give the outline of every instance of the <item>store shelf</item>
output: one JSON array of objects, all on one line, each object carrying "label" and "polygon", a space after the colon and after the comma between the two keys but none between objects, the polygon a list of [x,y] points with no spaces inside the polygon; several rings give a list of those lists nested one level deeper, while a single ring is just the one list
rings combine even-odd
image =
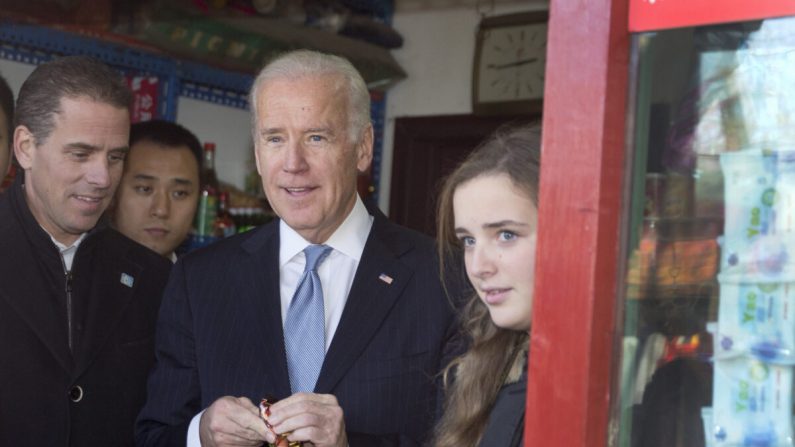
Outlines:
[{"label": "store shelf", "polygon": [[[204,64],[174,58],[158,52],[128,38],[112,34],[95,32],[82,32],[24,24],[0,20],[0,58],[33,65],[39,64],[61,55],[89,55],[117,68],[126,74],[141,76],[157,76],[160,80],[160,103],[158,107],[159,119],[176,120],[178,97],[182,96],[233,108],[248,109],[247,94],[254,79],[253,75],[221,69]],[[375,136],[372,174],[373,198],[377,201],[381,170],[386,94],[382,92],[374,92],[372,96],[371,118],[373,123]]]},{"label": "store shelf", "polygon": [[247,94],[230,91],[190,82],[182,82],[180,88],[180,95],[190,98],[214,103],[226,106],[247,109],[248,105]]},{"label": "store shelf", "polygon": [[244,108],[248,105],[237,102],[229,103],[230,92],[245,96],[254,80],[252,75],[224,70],[201,64],[175,59],[169,56],[134,47],[135,42],[116,36],[97,33],[84,35],[52,28],[2,21],[0,25],[0,39],[3,49],[2,57],[7,59],[32,63],[40,63],[59,55],[83,54],[97,58],[124,71],[179,80],[180,84],[188,83],[207,86],[209,91],[203,98],[207,101]]}]

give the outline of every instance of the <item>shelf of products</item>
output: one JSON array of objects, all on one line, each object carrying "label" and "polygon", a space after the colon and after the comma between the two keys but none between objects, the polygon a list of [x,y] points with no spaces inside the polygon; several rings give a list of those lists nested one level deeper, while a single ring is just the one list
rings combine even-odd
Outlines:
[{"label": "shelf of products", "polygon": [[[85,54],[95,57],[119,69],[130,79],[145,79],[148,83],[148,94],[153,97],[156,104],[152,113],[145,115],[144,119],[157,118],[174,121],[177,114],[178,98],[182,96],[229,107],[248,109],[247,95],[253,80],[253,75],[225,70],[208,65],[175,58],[128,38],[113,34],[95,31],[59,29],[18,23],[0,20],[0,58],[28,64],[36,65],[59,55]],[[380,182],[386,96],[385,92],[372,92],[371,117],[375,134],[373,163],[369,182],[369,189],[374,200],[378,201],[378,186]]]}]

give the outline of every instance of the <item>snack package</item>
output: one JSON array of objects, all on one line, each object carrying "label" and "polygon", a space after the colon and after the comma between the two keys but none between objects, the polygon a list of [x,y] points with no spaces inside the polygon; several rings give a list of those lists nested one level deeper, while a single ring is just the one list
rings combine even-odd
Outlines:
[{"label": "snack package", "polygon": [[712,428],[707,430],[707,445],[724,446],[793,446],[792,413],[792,396],[793,366],[770,364],[749,356],[739,356],[729,359],[715,360],[713,395],[712,418]]},{"label": "snack package", "polygon": [[725,217],[724,233],[727,241],[737,242],[737,245],[750,244],[759,236],[778,235],[795,232],[795,151],[766,151],[759,148],[720,154],[720,160],[724,181]]},{"label": "snack package", "polygon": [[735,278],[722,273],[719,277],[720,287],[720,302],[718,312],[717,332],[714,336],[714,350],[716,359],[744,355],[755,356],[763,361],[784,364],[795,364],[795,286],[795,282],[753,282]]},{"label": "snack package", "polygon": [[268,443],[268,447],[299,447],[303,446],[303,443],[299,441],[290,441],[286,438],[290,433],[285,433],[280,435],[276,433],[273,426],[269,423],[270,411],[270,406],[273,404],[267,399],[263,398],[259,405],[259,415],[264,421],[268,429],[272,431],[275,436],[276,434],[277,440],[275,444]]},{"label": "snack package", "polygon": [[737,282],[786,282],[795,280],[795,233],[782,233],[784,234],[766,235],[759,234],[749,238],[743,237],[732,237],[728,234],[717,239],[721,248],[720,265],[721,275],[726,279]]}]

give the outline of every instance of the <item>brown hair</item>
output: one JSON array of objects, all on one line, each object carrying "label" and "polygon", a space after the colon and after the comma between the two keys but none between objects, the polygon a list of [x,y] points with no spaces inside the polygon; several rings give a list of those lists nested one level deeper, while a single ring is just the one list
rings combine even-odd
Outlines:
[{"label": "brown hair", "polygon": [[50,61],[38,66],[21,86],[17,101],[17,109],[14,117],[15,127],[24,124],[33,135],[37,144],[41,144],[48,138],[54,127],[54,115],[61,113],[61,99],[65,97],[72,98],[86,97],[98,102],[106,103],[119,108],[128,108],[131,101],[131,93],[123,81],[121,73],[112,69],[96,59],[86,56],[67,56]]},{"label": "brown hair", "polygon": [[[451,362],[444,371],[444,380],[447,390],[444,415],[437,426],[433,446],[438,447],[450,447],[475,446],[479,443],[498,393],[510,373],[521,372],[529,336],[527,332],[502,329],[494,324],[486,307],[474,291],[461,311],[462,327],[470,342],[468,351]],[[455,258],[460,246],[454,230],[453,196],[460,185],[483,175],[507,174],[515,186],[526,193],[537,205],[540,170],[540,126],[535,123],[521,126],[502,127],[478,147],[444,182],[440,198],[437,216],[438,255],[442,273],[446,269],[444,261]]]}]

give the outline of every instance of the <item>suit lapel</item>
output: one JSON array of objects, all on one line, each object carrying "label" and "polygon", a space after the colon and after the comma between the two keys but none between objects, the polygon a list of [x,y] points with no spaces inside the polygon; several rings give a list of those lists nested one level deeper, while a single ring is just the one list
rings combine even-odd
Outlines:
[{"label": "suit lapel", "polygon": [[354,364],[382,324],[413,274],[413,270],[398,261],[399,250],[391,246],[393,241],[388,230],[388,223],[383,215],[376,213],[375,220],[361,259],[339,324],[327,354],[315,389],[316,393],[330,393],[339,381]]},{"label": "suit lapel", "polygon": [[[92,278],[88,295],[88,300],[85,304],[85,330],[80,339],[75,357],[76,365],[75,377],[79,376],[90,364],[103,347],[111,338],[112,334],[126,310],[140,289],[139,281],[143,268],[131,260],[126,254],[118,258],[118,251],[107,247],[80,247],[93,251],[90,255],[94,258],[91,262],[82,266],[91,268],[91,272],[75,270],[75,275],[91,274]],[[99,234],[94,236],[109,242],[108,234]],[[113,252],[117,256],[110,256]]]},{"label": "suit lapel", "polygon": [[253,338],[252,342],[261,346],[256,352],[263,352],[263,365],[277,398],[282,398],[290,395],[289,378],[286,361],[281,313],[279,270],[279,229],[278,220],[258,230],[253,237],[243,242],[243,249],[249,254],[251,262],[245,263],[246,268],[240,270],[241,278],[237,283],[246,285],[253,281],[254,287],[239,287],[241,304],[240,308],[245,312],[249,309],[255,310],[246,314],[250,322]]}]

